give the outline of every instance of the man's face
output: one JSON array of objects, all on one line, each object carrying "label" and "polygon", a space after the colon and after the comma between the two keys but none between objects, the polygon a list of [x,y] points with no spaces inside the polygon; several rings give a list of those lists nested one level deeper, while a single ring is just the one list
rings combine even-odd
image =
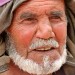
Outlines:
[{"label": "man's face", "polygon": [[[47,60],[51,63],[52,63],[57,60],[61,57],[64,49],[63,50],[63,46],[66,44],[66,40],[67,22],[65,12],[64,0],[30,0],[29,2],[25,3],[24,3],[21,5],[15,10],[13,19],[11,25],[7,30],[9,34],[9,35],[13,41],[17,52],[23,57],[26,59],[28,59],[32,60],[38,64],[42,65],[44,63],[43,61],[45,57],[49,57],[48,58]],[[49,40],[52,39],[51,41]],[[53,40],[55,41],[52,41]]]}]

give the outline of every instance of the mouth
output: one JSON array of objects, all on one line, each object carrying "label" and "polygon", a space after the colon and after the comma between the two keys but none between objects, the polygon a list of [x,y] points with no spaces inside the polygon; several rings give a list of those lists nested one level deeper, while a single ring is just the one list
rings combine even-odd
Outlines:
[{"label": "mouth", "polygon": [[41,47],[34,49],[30,50],[29,52],[33,51],[40,52],[46,52],[51,51],[56,49],[58,48],[54,47],[47,46],[45,47]]},{"label": "mouth", "polygon": [[41,48],[33,49],[36,51],[47,51],[55,49],[54,47],[45,47]]}]

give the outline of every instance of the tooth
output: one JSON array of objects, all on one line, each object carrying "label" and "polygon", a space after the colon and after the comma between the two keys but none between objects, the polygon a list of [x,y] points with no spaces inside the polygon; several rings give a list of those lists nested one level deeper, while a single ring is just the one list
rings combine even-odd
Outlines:
[{"label": "tooth", "polygon": [[49,47],[45,48],[40,48],[36,50],[48,50],[52,47]]},{"label": "tooth", "polygon": [[45,48],[45,50],[49,50],[51,48],[49,47],[50,48]]},{"label": "tooth", "polygon": [[49,50],[51,48],[45,48],[45,50]]},{"label": "tooth", "polygon": [[36,49],[39,50],[45,50],[42,48],[40,49]]}]

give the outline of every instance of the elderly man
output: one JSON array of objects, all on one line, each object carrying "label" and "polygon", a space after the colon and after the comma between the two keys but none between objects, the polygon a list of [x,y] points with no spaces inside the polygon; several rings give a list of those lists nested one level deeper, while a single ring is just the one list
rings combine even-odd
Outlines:
[{"label": "elderly man", "polygon": [[[75,21],[73,21],[74,19],[75,13],[71,11],[73,11],[75,10],[67,7],[70,6],[72,7],[73,6],[66,4],[70,2],[69,1],[61,0],[19,0],[6,0],[0,2],[0,24],[0,39],[1,43],[0,60],[0,75],[71,75],[75,75],[75,71],[74,73],[75,67],[75,58],[74,60],[75,54],[74,49],[75,49],[74,45],[75,41],[75,37],[74,33],[75,29]],[[67,66],[65,65],[63,66],[64,62],[65,63],[69,64]],[[66,67],[70,65],[72,67],[69,69],[70,68]],[[72,71],[68,74],[68,73],[69,70],[73,70]],[[66,42],[68,43],[67,47],[66,46]],[[72,37],[70,37],[66,35],[70,35]],[[72,30],[72,35],[70,34],[71,32]],[[67,61],[66,63],[66,59],[67,57]],[[7,55],[8,57],[4,56]],[[66,16],[69,15],[68,17]],[[73,38],[72,40],[70,39]],[[67,54],[68,52],[68,56]],[[10,61],[9,59],[10,57]],[[68,39],[68,42],[67,41]]]}]

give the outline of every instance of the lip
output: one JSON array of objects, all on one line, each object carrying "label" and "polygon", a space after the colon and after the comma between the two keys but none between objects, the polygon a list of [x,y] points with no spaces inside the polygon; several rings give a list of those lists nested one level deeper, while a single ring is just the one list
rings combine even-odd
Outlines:
[{"label": "lip", "polygon": [[40,52],[47,51],[54,50],[56,48],[52,47],[50,49],[46,49],[46,48],[42,50],[40,49],[35,49],[32,51],[42,51]]},{"label": "lip", "polygon": [[[33,51],[38,52],[48,52],[53,50],[57,50],[59,48],[54,47],[50,47],[49,45],[49,47],[47,46],[45,47],[41,47],[34,49],[30,50],[29,53]],[[48,48],[48,49],[47,50],[47,48]]]},{"label": "lip", "polygon": [[59,55],[59,53],[58,48],[53,48],[55,49],[45,50],[47,51],[43,50],[44,51],[38,50],[32,50],[32,51],[28,53],[28,57],[29,57],[32,58],[30,57],[36,58],[34,57],[39,58],[40,58],[44,56],[54,57],[58,55]]}]

